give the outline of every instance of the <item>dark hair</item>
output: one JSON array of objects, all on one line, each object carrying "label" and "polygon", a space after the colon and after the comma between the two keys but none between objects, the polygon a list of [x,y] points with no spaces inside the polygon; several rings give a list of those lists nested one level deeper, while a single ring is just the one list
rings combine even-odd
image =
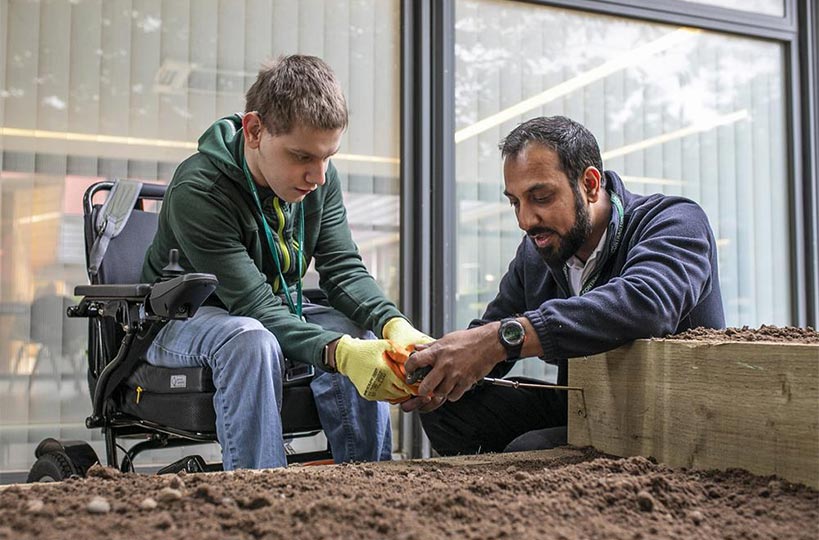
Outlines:
[{"label": "dark hair", "polygon": [[580,124],[568,118],[561,116],[537,117],[518,125],[499,145],[503,157],[515,157],[530,143],[538,143],[557,152],[561,169],[567,176],[573,188],[576,189],[580,177],[589,166],[593,166],[603,173],[602,159],[597,141],[590,131]]},{"label": "dark hair", "polygon": [[262,67],[255,82],[246,93],[246,112],[254,111],[258,113],[268,131],[275,135],[289,132],[297,121],[315,129],[329,130],[346,128],[348,120],[347,104],[341,88],[328,64],[316,56],[292,55],[280,57],[271,64]]}]

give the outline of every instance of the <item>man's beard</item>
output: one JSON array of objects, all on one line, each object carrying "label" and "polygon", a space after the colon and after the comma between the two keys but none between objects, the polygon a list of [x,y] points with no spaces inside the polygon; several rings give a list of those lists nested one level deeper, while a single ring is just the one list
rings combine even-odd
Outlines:
[{"label": "man's beard", "polygon": [[589,210],[585,205],[578,189],[573,189],[575,197],[575,223],[570,231],[564,236],[557,235],[556,231],[540,227],[532,228],[526,233],[530,236],[546,233],[553,233],[558,239],[557,246],[535,247],[546,263],[551,266],[561,266],[582,247],[591,234],[592,228]]}]

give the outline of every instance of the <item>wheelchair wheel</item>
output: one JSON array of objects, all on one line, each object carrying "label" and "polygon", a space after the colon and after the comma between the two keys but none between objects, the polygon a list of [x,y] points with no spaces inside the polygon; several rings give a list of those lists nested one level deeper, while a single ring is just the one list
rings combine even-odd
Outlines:
[{"label": "wheelchair wheel", "polygon": [[70,459],[64,452],[50,452],[37,459],[30,471],[27,480],[28,483],[41,482],[58,482],[66,479],[78,473]]}]

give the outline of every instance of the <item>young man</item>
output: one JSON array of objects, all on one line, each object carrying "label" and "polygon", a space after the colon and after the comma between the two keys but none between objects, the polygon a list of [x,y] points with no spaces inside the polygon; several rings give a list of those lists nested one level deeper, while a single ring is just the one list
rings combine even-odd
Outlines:
[{"label": "young man", "polygon": [[[407,346],[431,339],[414,329],[382,292],[364,266],[348,227],[337,171],[329,160],[337,152],[348,118],[345,99],[331,69],[319,58],[296,55],[282,58],[261,73],[246,95],[246,112],[217,120],[200,138],[198,152],[179,165],[168,188],[159,217],[159,229],[145,259],[142,279],[152,281],[160,276],[171,248],[179,249],[180,264],[186,271],[212,273],[220,280],[218,288],[192,320],[167,324],[148,351],[148,362],[167,367],[210,365],[216,390],[214,404],[225,469],[286,466],[280,415],[284,358],[316,365],[321,371],[311,383],[321,421],[336,462],[391,459],[391,436],[388,405],[375,400],[401,401],[410,393],[392,359],[400,362]],[[312,258],[332,308],[313,305],[302,299],[301,279]],[[378,340],[369,330],[388,338]]]},{"label": "young man", "polygon": [[504,162],[505,193],[515,211],[519,227],[526,233],[493,301],[481,319],[471,322],[470,329],[451,333],[409,359],[404,367],[410,373],[423,366],[434,366],[419,387],[420,396],[401,404],[405,410],[433,411],[421,419],[434,448],[442,454],[545,448],[566,443],[567,403],[565,392],[481,386],[469,391],[484,375],[506,375],[517,358],[536,356],[559,365],[558,384],[567,385],[566,359],[604,352],[634,339],[668,335],[699,326],[722,328],[725,324],[718,277],[716,242],[703,209],[688,199],[658,195],[640,196],[627,191],[617,173],[603,170],[599,148],[593,135],[581,125],[563,117],[531,119],[513,130],[501,145]]}]

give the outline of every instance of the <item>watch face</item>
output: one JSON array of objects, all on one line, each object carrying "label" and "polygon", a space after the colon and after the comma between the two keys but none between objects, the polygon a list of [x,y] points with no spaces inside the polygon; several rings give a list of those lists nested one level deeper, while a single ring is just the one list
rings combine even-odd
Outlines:
[{"label": "watch face", "polygon": [[524,338],[524,330],[522,325],[516,321],[509,321],[502,326],[501,331],[502,339],[508,344],[514,346],[521,344]]}]

